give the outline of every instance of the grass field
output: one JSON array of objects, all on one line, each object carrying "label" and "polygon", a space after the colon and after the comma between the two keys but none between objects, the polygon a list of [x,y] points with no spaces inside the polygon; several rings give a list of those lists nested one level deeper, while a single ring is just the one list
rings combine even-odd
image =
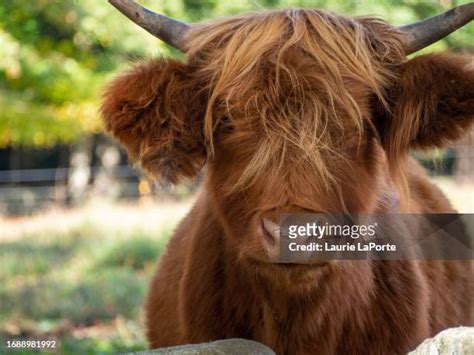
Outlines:
[{"label": "grass field", "polygon": [[[184,202],[155,203],[143,201],[138,204],[116,204],[92,202],[83,207],[70,210],[48,210],[31,217],[11,218],[0,218],[0,340],[3,345],[5,341],[21,338],[44,339],[54,338],[60,341],[60,354],[105,354],[115,352],[142,350],[146,348],[141,325],[142,307],[148,282],[152,274],[157,258],[164,249],[171,232],[176,224],[189,208],[191,200]],[[438,179],[437,183],[446,193],[460,212],[474,213],[474,185],[459,186],[447,179]]]},{"label": "grass field", "polygon": [[[59,339],[61,354],[97,354],[123,351],[144,350],[145,344],[140,323],[142,305],[148,283],[158,256],[163,250],[172,229],[181,216],[186,212],[188,204],[167,203],[158,205],[150,204],[142,206],[95,204],[71,211],[52,211],[30,218],[0,220],[0,256],[1,260],[0,277],[0,339],[3,345],[7,341],[21,338],[42,339]],[[26,351],[14,354],[30,353]]]}]

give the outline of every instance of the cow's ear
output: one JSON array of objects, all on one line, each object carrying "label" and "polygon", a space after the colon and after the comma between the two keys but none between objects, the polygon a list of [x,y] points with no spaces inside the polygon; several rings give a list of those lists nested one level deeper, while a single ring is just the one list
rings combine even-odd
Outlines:
[{"label": "cow's ear", "polygon": [[131,159],[140,162],[143,168],[159,180],[177,184],[181,179],[194,177],[205,163],[206,151],[203,136],[203,114],[204,104],[200,97],[196,82],[192,77],[190,70],[184,63],[175,60],[155,59],[137,65],[113,80],[106,88],[101,109],[106,129],[125,147]]},{"label": "cow's ear", "polygon": [[406,153],[410,148],[423,149],[445,146],[462,137],[474,122],[474,60],[459,56],[442,54],[419,56],[401,65],[399,78],[390,95],[390,114],[384,115],[383,122],[378,122],[381,129],[381,137],[386,150],[393,157],[400,156]]}]

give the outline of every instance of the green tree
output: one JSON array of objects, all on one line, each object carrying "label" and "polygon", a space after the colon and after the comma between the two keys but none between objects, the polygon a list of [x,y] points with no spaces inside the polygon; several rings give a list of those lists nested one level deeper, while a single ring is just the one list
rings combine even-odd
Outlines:
[{"label": "green tree", "polygon": [[101,128],[97,110],[101,86],[111,72],[128,61],[169,51],[153,37],[145,35],[141,29],[131,26],[107,2],[91,0],[71,1],[41,0],[36,1],[24,0],[0,2],[0,146],[13,145],[32,145],[37,146],[52,145],[58,142],[70,142],[76,140],[81,134],[95,132]]}]

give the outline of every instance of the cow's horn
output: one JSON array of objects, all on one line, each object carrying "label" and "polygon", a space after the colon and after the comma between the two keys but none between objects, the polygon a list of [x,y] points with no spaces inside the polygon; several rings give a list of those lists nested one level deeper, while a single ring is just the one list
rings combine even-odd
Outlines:
[{"label": "cow's horn", "polygon": [[191,26],[187,24],[160,14],[158,14],[144,7],[132,0],[109,0],[109,2],[123,14],[135,23],[163,41],[183,52],[185,51],[185,46],[184,39],[185,35]]},{"label": "cow's horn", "polygon": [[428,18],[424,20],[411,24],[399,27],[398,29],[405,34],[405,50],[407,54],[413,53],[443,38],[470,22],[474,17],[474,2],[467,4],[458,6],[442,14]]}]

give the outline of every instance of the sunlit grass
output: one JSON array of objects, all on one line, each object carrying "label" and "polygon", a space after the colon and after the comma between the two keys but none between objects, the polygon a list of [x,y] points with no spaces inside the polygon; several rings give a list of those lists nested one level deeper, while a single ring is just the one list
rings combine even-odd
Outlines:
[{"label": "sunlit grass", "polygon": [[61,354],[90,354],[140,350],[146,346],[141,329],[141,307],[144,301],[147,286],[158,257],[163,251],[173,228],[189,207],[189,203],[147,204],[141,206],[131,205],[112,205],[101,203],[94,203],[72,211],[53,210],[30,218],[0,220],[0,256],[2,263],[0,270],[0,341],[27,337],[37,339],[56,338],[61,341]]}]

